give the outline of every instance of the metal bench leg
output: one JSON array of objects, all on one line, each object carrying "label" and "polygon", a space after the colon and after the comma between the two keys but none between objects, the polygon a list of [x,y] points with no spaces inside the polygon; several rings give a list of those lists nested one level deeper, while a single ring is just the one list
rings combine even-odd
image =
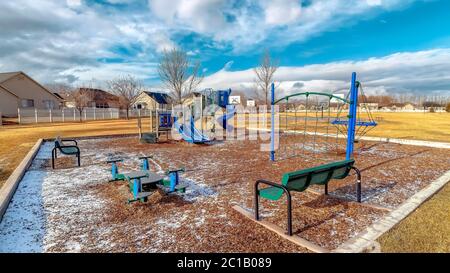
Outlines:
[{"label": "metal bench leg", "polygon": [[361,190],[362,192],[361,187],[361,174],[360,170],[355,167],[352,167],[352,169],[354,169],[357,175],[357,200],[360,204],[361,202],[361,193],[362,195]]},{"label": "metal bench leg", "polygon": [[56,152],[54,148],[52,151],[52,169],[56,168],[55,167],[54,160],[55,162],[55,152]]},{"label": "metal bench leg", "polygon": [[78,163],[78,167],[82,166],[81,165],[80,158],[80,153],[77,154]]},{"label": "metal bench leg", "polygon": [[287,199],[287,223],[288,235],[291,236],[292,236],[292,216],[291,195],[289,191],[286,191]]},{"label": "metal bench leg", "polygon": [[326,183],[325,186],[325,195],[328,195],[328,183]]},{"label": "metal bench leg", "polygon": [[259,221],[259,196],[258,183],[255,183],[254,188],[254,198],[255,214],[255,220]]}]

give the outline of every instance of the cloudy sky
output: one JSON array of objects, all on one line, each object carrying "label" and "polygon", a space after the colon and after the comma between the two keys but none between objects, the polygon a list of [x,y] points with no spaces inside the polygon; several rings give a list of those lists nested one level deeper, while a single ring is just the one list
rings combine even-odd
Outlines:
[{"label": "cloudy sky", "polygon": [[148,86],[157,87],[161,85],[156,72],[157,63],[163,50],[176,47],[184,49],[192,59],[201,61],[205,77],[202,87],[245,89],[253,87],[254,75],[251,69],[257,64],[264,49],[269,49],[281,66],[276,75],[276,79],[284,89],[333,90],[347,88],[351,72],[356,70],[368,93],[417,93],[431,95],[450,95],[450,0],[258,0],[29,0],[0,1],[0,72],[22,70],[43,83],[64,82],[76,85],[93,80],[99,83],[122,74],[131,74],[143,80]]}]

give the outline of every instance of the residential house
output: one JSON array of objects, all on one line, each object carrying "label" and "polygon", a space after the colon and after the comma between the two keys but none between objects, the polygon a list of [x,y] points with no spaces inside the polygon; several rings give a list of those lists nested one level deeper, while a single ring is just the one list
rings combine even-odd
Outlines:
[{"label": "residential house", "polygon": [[136,98],[133,104],[133,108],[138,109],[146,109],[153,110],[157,109],[164,110],[169,110],[171,109],[170,104],[170,97],[167,93],[158,92],[142,91]]},{"label": "residential house", "polygon": [[405,112],[414,111],[416,110],[416,106],[414,104],[410,103],[391,103],[381,108],[381,110],[386,111],[396,111]]},{"label": "residential house", "polygon": [[3,116],[12,117],[17,117],[18,113],[18,108],[54,109],[59,109],[62,105],[62,99],[50,91],[39,83],[23,72],[18,72],[0,73],[0,111]]},{"label": "residential house", "polygon": [[359,105],[360,109],[362,109],[370,111],[377,111],[379,108],[379,104],[377,103],[360,103]]},{"label": "residential house", "polygon": [[[91,100],[88,104],[89,107],[96,108],[120,108],[120,104],[119,97],[108,92],[100,89],[92,88],[81,88],[82,91],[86,91]],[[73,93],[66,93],[64,94],[60,94],[64,101],[64,107],[71,108],[77,107],[73,97]]]}]

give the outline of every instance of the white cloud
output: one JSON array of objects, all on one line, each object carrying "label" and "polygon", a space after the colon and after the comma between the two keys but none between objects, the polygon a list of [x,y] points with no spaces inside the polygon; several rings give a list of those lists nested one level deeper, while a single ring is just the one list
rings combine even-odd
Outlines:
[{"label": "white cloud", "polygon": [[82,2],[81,4],[81,0],[66,0],[68,6],[72,7],[76,7],[81,6]]},{"label": "white cloud", "polygon": [[262,42],[273,40],[277,41],[276,46],[283,46],[295,41],[303,41],[321,33],[339,28],[346,24],[354,23],[365,18],[372,13],[381,10],[389,10],[404,7],[410,4],[415,0],[332,0],[328,1],[318,0],[311,0],[309,4],[302,7],[299,0],[270,0],[254,1],[250,0],[238,1],[214,0],[148,0],[149,6],[154,15],[175,30],[186,30],[209,36],[217,42],[231,44],[235,52],[251,51]]},{"label": "white cloud", "polygon": [[[450,74],[445,72],[450,70],[450,48],[424,51],[399,53],[380,58],[372,58],[361,61],[347,61],[295,67],[280,67],[275,74],[275,81],[280,82],[280,89],[291,91],[297,90],[322,91],[341,91],[348,90],[350,78],[353,71],[357,72],[359,79],[362,83],[365,93],[369,94],[406,93],[421,93],[445,95],[450,95]],[[240,71],[227,71],[223,69],[203,79],[202,87],[210,87],[218,89],[229,88],[246,91],[254,89],[255,76],[252,69]]]},{"label": "white cloud", "polygon": [[[98,78],[105,79],[116,76],[120,73],[135,73],[140,77],[150,78],[157,76],[154,70],[147,65],[156,59],[154,54],[164,49],[175,47],[164,27],[150,22],[144,22],[137,17],[112,12],[104,13],[95,8],[84,5],[82,1],[71,0],[62,1],[41,0],[43,1],[18,0],[16,1],[2,1],[0,5],[0,34],[2,38],[0,44],[0,72],[22,70],[44,83],[56,80],[65,80],[69,82],[85,81],[89,78]],[[126,47],[138,43],[142,46],[137,56],[131,56],[122,63],[112,64],[98,60],[111,58],[124,58],[120,54],[110,49],[116,46]],[[89,73],[80,73],[86,69],[89,68]],[[128,2],[115,0],[114,3],[123,3]]]},{"label": "white cloud", "polygon": [[263,6],[265,11],[265,20],[266,24],[271,25],[280,25],[293,23],[299,20],[301,15],[301,3],[296,0],[269,0],[263,2]]}]

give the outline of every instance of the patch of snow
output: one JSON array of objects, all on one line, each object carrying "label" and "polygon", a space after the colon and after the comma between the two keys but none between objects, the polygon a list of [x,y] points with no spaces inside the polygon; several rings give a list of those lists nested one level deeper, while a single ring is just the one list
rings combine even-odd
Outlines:
[{"label": "patch of snow", "polygon": [[46,228],[46,217],[43,205],[42,186],[42,182],[47,176],[46,171],[28,171],[24,176],[16,192],[13,197],[0,225],[0,252],[42,252],[43,248],[43,242]]}]

